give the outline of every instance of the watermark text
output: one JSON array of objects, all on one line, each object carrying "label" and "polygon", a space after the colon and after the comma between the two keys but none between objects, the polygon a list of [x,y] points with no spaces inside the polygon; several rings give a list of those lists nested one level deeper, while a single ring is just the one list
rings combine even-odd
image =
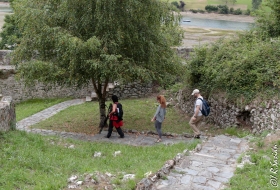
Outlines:
[{"label": "watermark text", "polygon": [[277,178],[278,174],[278,148],[276,144],[272,147],[272,152],[273,158],[271,162],[270,163],[271,166],[270,171],[270,184],[274,187],[278,187],[278,176]]}]

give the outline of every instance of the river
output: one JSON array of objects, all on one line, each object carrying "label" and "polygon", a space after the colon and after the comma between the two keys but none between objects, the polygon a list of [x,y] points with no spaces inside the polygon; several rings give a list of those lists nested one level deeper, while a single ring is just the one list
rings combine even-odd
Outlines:
[{"label": "river", "polygon": [[[192,26],[206,28],[227,29],[225,30],[247,30],[254,26],[254,23],[245,22],[241,22],[222,20],[216,20],[201,18],[196,18],[189,16],[183,16],[180,23],[183,26]],[[189,22],[184,22],[187,21]]]}]

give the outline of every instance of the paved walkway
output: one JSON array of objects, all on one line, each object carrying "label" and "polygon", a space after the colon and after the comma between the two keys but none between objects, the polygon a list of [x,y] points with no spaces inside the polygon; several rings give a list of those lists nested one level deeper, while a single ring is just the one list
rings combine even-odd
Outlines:
[{"label": "paved walkway", "polygon": [[162,190],[215,190],[224,189],[226,184],[234,174],[237,164],[237,160],[241,153],[245,151],[249,148],[246,140],[238,138],[222,135],[211,138],[202,144],[201,150],[196,152],[192,152],[189,156],[185,156],[174,168],[169,174],[166,180],[160,180],[154,184],[153,189]]},{"label": "paved walkway", "polygon": [[[237,159],[242,153],[248,149],[247,141],[243,139],[222,135],[208,138],[202,138],[203,144],[194,151],[190,153],[190,155],[184,157],[175,166],[167,176],[165,180],[160,179],[154,183],[151,189],[156,190],[216,190],[223,189],[225,185],[234,174],[237,163]],[[39,129],[30,129],[31,126],[54,115],[60,111],[67,108],[67,107],[84,103],[84,100],[80,99],[76,99],[60,103],[22,120],[17,123],[17,129],[44,135],[58,135],[64,138],[72,138],[80,140],[110,142],[126,144],[137,146],[154,145],[155,143],[155,137],[137,134],[125,134],[125,139],[118,138],[119,135],[114,131],[110,139],[104,137],[108,131],[102,131],[102,134],[90,135],[82,134]],[[170,138],[164,137],[162,143],[167,144],[171,144],[183,141],[190,141],[193,139],[182,137]]]}]

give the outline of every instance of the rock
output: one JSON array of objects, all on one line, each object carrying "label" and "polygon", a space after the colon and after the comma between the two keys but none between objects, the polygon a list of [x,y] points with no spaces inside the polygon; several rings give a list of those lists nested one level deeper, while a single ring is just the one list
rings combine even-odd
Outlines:
[{"label": "rock", "polygon": [[69,184],[71,182],[73,182],[78,179],[78,176],[74,175],[72,176],[68,179]]},{"label": "rock", "polygon": [[116,156],[121,154],[121,151],[115,151],[114,156],[115,158]]},{"label": "rock", "polygon": [[135,179],[135,174],[127,174],[123,176],[123,181],[132,180],[130,179]]},{"label": "rock", "polygon": [[94,157],[101,157],[102,153],[100,152],[95,152],[94,155]]},{"label": "rock", "polygon": [[197,144],[196,148],[194,150],[195,152],[199,152],[202,148],[202,145],[201,144]]},{"label": "rock", "polygon": [[83,184],[83,181],[77,181],[76,184],[80,186],[81,185]]}]

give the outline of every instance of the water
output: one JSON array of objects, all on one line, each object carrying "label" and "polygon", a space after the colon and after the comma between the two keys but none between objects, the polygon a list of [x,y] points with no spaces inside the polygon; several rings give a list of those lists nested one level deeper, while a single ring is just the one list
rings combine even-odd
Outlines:
[{"label": "water", "polygon": [[[193,26],[202,27],[213,28],[231,30],[247,30],[254,26],[254,24],[253,23],[245,22],[240,22],[221,20],[215,20],[199,18],[195,18],[184,16],[180,22],[182,26]],[[185,20],[189,20],[191,22],[182,22]]]}]

